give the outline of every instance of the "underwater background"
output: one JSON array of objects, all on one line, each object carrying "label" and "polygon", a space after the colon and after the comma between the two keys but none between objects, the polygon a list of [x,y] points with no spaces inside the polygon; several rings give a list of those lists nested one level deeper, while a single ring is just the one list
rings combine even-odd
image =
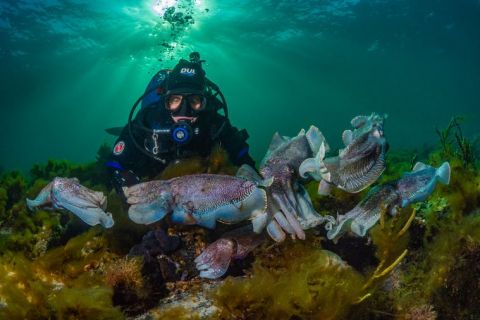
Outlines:
[{"label": "underwater background", "polygon": [[[76,0],[0,1],[0,307],[0,319],[235,319],[472,320],[480,319],[480,129],[480,0],[365,0],[273,1],[143,0],[96,1]],[[200,52],[208,78],[220,86],[227,100],[232,125],[249,130],[251,153],[259,163],[275,131],[290,137],[311,125],[319,127],[332,147],[333,156],[342,142],[341,134],[356,115],[388,114],[384,128],[389,147],[384,173],[373,186],[353,195],[335,187],[330,196],[318,195],[318,181],[304,182],[314,208],[320,215],[338,217],[365,203],[373,191],[392,185],[419,160],[436,168],[448,161],[451,171],[449,185],[439,184],[426,200],[408,206],[389,216],[380,204],[381,217],[363,238],[348,233],[336,241],[327,239],[329,229],[318,226],[306,230],[306,240],[265,241],[244,259],[233,261],[225,278],[210,280],[200,278],[194,260],[207,246],[235,227],[218,224],[215,230],[177,224],[165,219],[145,227],[130,221],[124,199],[115,192],[104,166],[115,138],[107,134],[104,129],[125,125],[132,106],[157,70],[171,67],[194,50]],[[92,227],[65,210],[28,210],[26,199],[33,199],[56,177],[76,177],[83,186],[104,194],[115,221],[113,228]],[[209,157],[188,159],[168,166],[156,179],[164,179],[196,173],[233,174],[237,171],[221,148],[215,148]]]},{"label": "underwater background", "polygon": [[[207,62],[204,66],[208,77],[219,85],[228,100],[232,124],[248,130],[253,156],[260,161],[273,133],[278,130],[284,135],[291,135],[300,128],[315,123],[334,145],[340,131],[355,114],[388,113],[388,138],[391,146],[419,148],[436,140],[435,128],[445,126],[453,115],[464,115],[464,132],[469,137],[477,134],[480,112],[480,2],[476,0],[438,1],[393,0],[289,1],[226,1],[198,0],[128,1],[32,0],[2,1],[0,5],[0,127],[2,131],[0,164],[3,168],[27,170],[33,163],[53,158],[80,162],[93,160],[100,144],[114,140],[103,129],[125,124],[131,107],[155,72],[162,68],[172,68],[180,58],[187,58],[190,51],[198,51]],[[163,14],[169,6],[185,14],[180,18],[164,18]]]}]

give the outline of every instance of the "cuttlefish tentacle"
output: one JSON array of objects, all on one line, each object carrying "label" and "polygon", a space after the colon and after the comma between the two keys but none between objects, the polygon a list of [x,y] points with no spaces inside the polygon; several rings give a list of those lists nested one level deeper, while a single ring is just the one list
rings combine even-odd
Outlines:
[{"label": "cuttlefish tentacle", "polygon": [[235,253],[236,249],[236,244],[234,240],[227,238],[221,238],[208,246],[194,261],[196,263],[196,267],[200,272],[200,277],[211,279],[216,279],[220,277],[225,274]]},{"label": "cuttlefish tentacle", "polygon": [[297,191],[295,193],[299,207],[299,213],[298,217],[300,224],[304,230],[312,228],[321,224],[325,222],[325,218],[316,212],[314,208],[311,200],[305,188],[301,185],[297,184],[296,187]]},{"label": "cuttlefish tentacle", "polygon": [[[327,146],[324,136],[316,127],[312,126],[306,131],[302,129],[297,136],[291,138],[283,137],[276,133],[273,138],[268,151],[261,163],[260,170],[261,175],[264,179],[269,178],[274,178],[273,184],[268,190],[267,194],[269,199],[268,204],[268,210],[270,218],[267,228],[267,232],[277,241],[282,241],[285,236],[285,232],[301,239],[305,239],[305,234],[302,226],[299,221],[304,213],[311,211],[306,203],[310,200],[304,197],[299,198],[296,191],[296,181],[305,173],[300,170],[308,171],[313,167],[305,161],[310,158],[314,159],[320,152],[324,154]],[[306,163],[302,169],[301,166],[304,162]]]},{"label": "cuttlefish tentacle", "polygon": [[298,220],[296,215],[296,211],[294,206],[284,194],[272,193],[273,198],[284,214],[288,222],[295,231],[295,235],[300,239],[305,240],[305,234]]},{"label": "cuttlefish tentacle", "polygon": [[285,233],[279,224],[274,220],[272,220],[267,226],[267,232],[271,238],[277,242],[281,242],[285,240],[286,235]]}]

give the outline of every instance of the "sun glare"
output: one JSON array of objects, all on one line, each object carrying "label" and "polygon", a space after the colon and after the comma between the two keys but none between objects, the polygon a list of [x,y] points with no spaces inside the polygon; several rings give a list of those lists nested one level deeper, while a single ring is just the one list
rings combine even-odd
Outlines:
[{"label": "sun glare", "polygon": [[177,4],[177,0],[156,0],[152,6],[152,11],[156,14],[160,16],[163,16],[167,8],[174,6]]}]

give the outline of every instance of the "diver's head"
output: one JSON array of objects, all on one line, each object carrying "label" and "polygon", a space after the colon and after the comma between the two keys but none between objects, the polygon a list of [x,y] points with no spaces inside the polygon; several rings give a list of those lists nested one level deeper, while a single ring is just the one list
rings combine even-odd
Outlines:
[{"label": "diver's head", "polygon": [[182,59],[169,74],[166,84],[165,105],[166,109],[170,112],[172,118],[175,123],[182,121],[192,123],[196,121],[201,111],[205,110],[206,104],[206,81],[205,72],[199,62],[194,61],[190,62]]}]

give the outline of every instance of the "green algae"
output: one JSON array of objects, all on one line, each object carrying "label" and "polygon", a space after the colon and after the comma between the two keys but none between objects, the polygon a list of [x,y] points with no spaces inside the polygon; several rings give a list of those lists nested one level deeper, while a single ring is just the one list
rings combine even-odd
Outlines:
[{"label": "green algae", "polygon": [[335,254],[304,242],[289,242],[274,250],[268,250],[259,255],[252,268],[251,276],[247,278],[228,278],[222,286],[213,294],[221,311],[220,318],[261,319],[289,319],[294,316],[306,319],[340,319],[347,314],[348,308],[363,296],[362,286],[364,282],[363,276],[346,264]]},{"label": "green algae", "polygon": [[[369,233],[370,243],[375,249],[375,259],[365,256],[371,266],[365,269],[356,282],[349,283],[350,279],[336,270],[322,270],[322,263],[311,264],[292,255],[278,256],[278,265],[269,266],[264,263],[265,252],[258,253],[250,275],[244,279],[228,279],[214,295],[222,309],[220,318],[227,319],[231,315],[237,318],[306,319],[426,319],[480,318],[478,303],[480,287],[476,278],[477,260],[480,255],[480,171],[470,162],[466,162],[460,146],[448,155],[440,149],[421,156],[428,158],[424,161],[436,166],[447,160],[452,167],[451,185],[438,187],[428,200],[401,211],[394,217],[385,216]],[[333,197],[316,196],[316,184],[309,184],[308,189],[315,207],[321,214],[335,215],[336,211],[344,213],[353,207],[358,200],[358,195],[349,195],[333,189]],[[328,294],[316,295],[317,299],[312,305],[298,303],[299,296],[310,302],[310,283],[304,281],[298,272],[307,277],[313,273],[316,268],[323,271],[319,279],[336,279],[341,285],[331,289],[339,292],[341,303],[335,308]],[[387,169],[380,180],[384,182],[397,179],[406,171],[410,171],[418,157],[405,152],[391,153],[388,157]],[[352,291],[357,300],[342,296],[341,286],[345,288],[361,286],[363,290]],[[301,256],[302,247],[295,247],[295,254]],[[281,275],[276,277],[273,270],[281,270]],[[307,256],[314,257],[316,253],[308,251]],[[320,305],[325,313],[317,313]],[[342,258],[349,259],[348,254],[343,253]],[[289,245],[281,251],[289,252]],[[313,242],[324,242],[309,238]]]},{"label": "green algae", "polygon": [[[452,152],[447,156],[442,149],[423,155],[429,164],[436,166],[448,159],[452,168],[450,186],[439,186],[428,200],[418,204],[394,217],[384,216],[378,225],[369,231],[369,240],[360,245],[373,247],[374,255],[363,257],[366,267],[357,270],[347,264],[354,252],[338,250],[340,257],[324,249],[325,242],[321,228],[309,231],[307,241],[291,241],[272,247],[262,247],[254,252],[255,261],[245,277],[229,278],[210,294],[220,311],[214,318],[283,319],[420,319],[480,317],[478,304],[479,286],[473,270],[480,255],[480,171],[474,164],[466,165],[459,152]],[[0,179],[0,318],[17,319],[122,319],[136,303],[142,308],[150,308],[141,301],[153,288],[143,285],[136,264],[127,264],[125,273],[117,273],[113,282],[107,281],[132,246],[138,243],[149,228],[130,222],[125,204],[111,189],[105,176],[98,174],[100,164],[77,165],[62,161],[52,161],[32,169],[32,179],[28,179],[17,172],[5,172]],[[57,211],[49,212],[42,210],[32,213],[25,207],[25,197],[33,198],[49,181],[53,175],[78,176],[83,183],[108,194],[108,211],[113,213],[115,224],[111,229],[87,228],[73,215]],[[206,159],[193,159],[177,164],[164,172],[163,178],[195,173],[235,173],[235,168],[229,164],[225,153],[219,150]],[[353,195],[333,189],[334,197],[316,196],[316,183],[307,186],[315,207],[321,214],[333,215],[346,212],[355,206],[364,193]],[[396,179],[405,171],[409,171],[417,158],[406,152],[389,153],[388,164],[381,181]],[[198,317],[186,308],[176,307],[163,312],[161,308],[153,311],[152,316],[159,319],[171,318],[188,319]],[[124,295],[122,309],[114,306],[114,294]],[[411,228],[407,228],[412,213],[417,213]],[[338,246],[330,243],[329,250],[337,252]],[[136,297],[129,300],[125,297],[132,294]],[[164,221],[159,223],[164,227],[169,223]],[[346,249],[353,250],[358,243]],[[346,243],[355,240],[347,237]]]},{"label": "green algae", "polygon": [[11,253],[2,255],[0,259],[0,300],[4,303],[0,310],[0,318],[11,319],[88,319],[122,319],[123,315],[119,310],[113,307],[111,302],[112,290],[109,286],[103,284],[104,272],[102,268],[114,257],[106,250],[104,239],[98,235],[98,231],[92,230],[82,235],[72,239],[63,247],[59,247],[48,252],[36,260],[31,260],[21,254],[15,254]]},{"label": "green algae", "polygon": [[172,178],[186,175],[203,173],[218,174],[224,174],[233,175],[236,173],[237,167],[233,166],[229,160],[227,152],[218,145],[213,148],[211,153],[207,158],[197,157],[192,157],[174,162],[167,166],[157,178],[158,179],[167,180]]},{"label": "green algae", "polygon": [[175,307],[169,308],[166,310],[154,310],[152,313],[152,318],[156,320],[167,320],[171,319],[182,320],[199,320],[202,318],[196,313],[192,313],[189,309],[179,306]]}]

